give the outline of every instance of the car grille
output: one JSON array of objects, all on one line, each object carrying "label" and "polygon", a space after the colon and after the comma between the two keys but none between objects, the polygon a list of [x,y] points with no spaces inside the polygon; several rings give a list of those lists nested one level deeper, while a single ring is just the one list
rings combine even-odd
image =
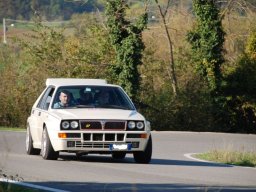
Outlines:
[{"label": "car grille", "polygon": [[113,141],[115,142],[120,141],[124,141],[125,135],[126,134],[120,133],[84,133],[83,136],[83,140],[86,141]]},{"label": "car grille", "polygon": [[83,121],[85,120],[81,121],[80,120],[80,125],[82,130],[114,130],[125,130],[126,126],[126,121],[111,121],[99,120],[95,121],[91,120]]},{"label": "car grille", "polygon": [[116,129],[114,130],[119,129],[120,129],[124,130],[125,128],[125,122],[106,122],[104,128],[105,129]]},{"label": "car grille", "polygon": [[91,129],[102,130],[102,126],[100,122],[88,121],[82,121],[81,124],[81,129],[88,130],[88,129],[91,130]]}]

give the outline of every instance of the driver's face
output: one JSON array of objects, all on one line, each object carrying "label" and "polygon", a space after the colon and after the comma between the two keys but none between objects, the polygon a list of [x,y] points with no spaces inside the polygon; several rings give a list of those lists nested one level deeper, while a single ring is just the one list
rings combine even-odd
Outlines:
[{"label": "driver's face", "polygon": [[69,96],[66,94],[62,92],[61,93],[59,98],[61,102],[61,103],[65,105],[68,104],[69,100]]}]

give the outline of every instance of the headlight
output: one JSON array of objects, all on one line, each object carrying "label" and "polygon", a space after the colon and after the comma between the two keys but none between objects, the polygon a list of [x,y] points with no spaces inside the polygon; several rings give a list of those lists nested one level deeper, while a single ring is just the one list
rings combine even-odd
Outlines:
[{"label": "headlight", "polygon": [[128,124],[128,128],[130,129],[134,129],[136,125],[134,121],[129,121]]},{"label": "headlight", "polygon": [[144,123],[142,122],[137,122],[136,125],[137,128],[141,130],[142,129],[144,128]]},{"label": "headlight", "polygon": [[72,121],[70,124],[71,128],[74,129],[78,128],[78,124],[79,125],[77,121]]},{"label": "headlight", "polygon": [[62,124],[62,128],[64,129],[68,129],[70,125],[68,121],[63,121]]}]

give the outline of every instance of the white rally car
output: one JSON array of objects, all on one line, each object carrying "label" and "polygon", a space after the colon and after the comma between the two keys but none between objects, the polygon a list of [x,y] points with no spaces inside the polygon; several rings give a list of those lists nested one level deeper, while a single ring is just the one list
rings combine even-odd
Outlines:
[{"label": "white rally car", "polygon": [[108,84],[105,80],[97,79],[46,79],[46,88],[38,98],[32,108],[31,114],[27,119],[26,150],[27,154],[32,155],[41,154],[44,159],[50,159],[54,160],[58,159],[59,152],[66,152],[75,153],[79,157],[82,155],[90,153],[111,154],[114,159],[124,159],[127,153],[132,153],[136,163],[149,163],[152,155],[152,142],[150,130],[150,124],[136,109],[129,97],[120,86]]}]

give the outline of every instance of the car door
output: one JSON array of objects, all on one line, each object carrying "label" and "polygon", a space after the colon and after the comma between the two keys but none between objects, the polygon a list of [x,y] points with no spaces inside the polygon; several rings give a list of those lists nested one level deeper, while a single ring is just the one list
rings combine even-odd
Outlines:
[{"label": "car door", "polygon": [[41,144],[42,133],[43,129],[43,125],[46,120],[47,117],[48,119],[48,111],[51,99],[55,88],[53,87],[48,87],[45,92],[42,96],[39,102],[34,110],[34,121],[35,127],[33,137],[35,146],[40,146]]}]

